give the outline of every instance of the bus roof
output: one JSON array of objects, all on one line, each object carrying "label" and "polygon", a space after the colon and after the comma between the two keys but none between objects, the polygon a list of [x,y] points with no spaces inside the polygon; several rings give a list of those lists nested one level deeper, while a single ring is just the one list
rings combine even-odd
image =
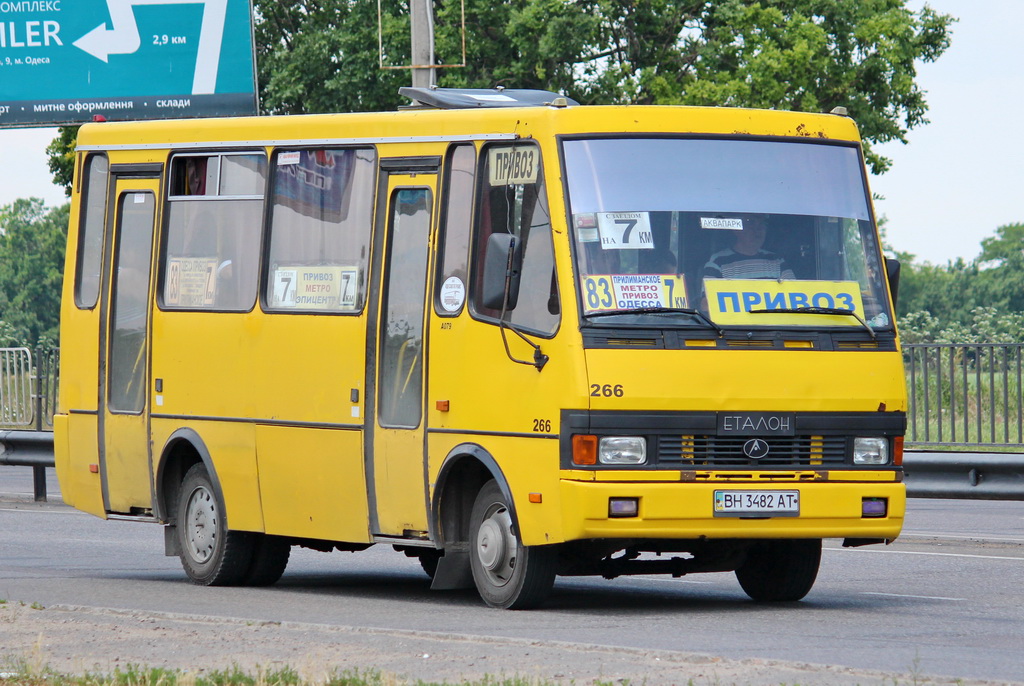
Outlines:
[{"label": "bus roof", "polygon": [[[548,138],[558,135],[722,135],[727,136],[798,137],[859,143],[857,128],[852,119],[843,115],[717,107],[626,105],[584,106],[554,100],[538,101],[542,98],[562,98],[546,91],[529,91],[531,104],[464,106],[456,104],[444,108],[419,106],[393,112],[369,113],[289,115],[84,124],[78,134],[79,151],[237,147],[244,146],[372,144],[376,143],[535,138]],[[455,103],[461,98],[471,98],[464,91],[449,93],[437,88],[433,93],[442,92],[439,98]],[[524,93],[506,90],[486,93]]]}]

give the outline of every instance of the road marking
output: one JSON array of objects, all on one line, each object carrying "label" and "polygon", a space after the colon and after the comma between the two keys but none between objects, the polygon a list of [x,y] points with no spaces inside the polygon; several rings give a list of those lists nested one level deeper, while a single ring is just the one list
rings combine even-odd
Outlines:
[{"label": "road marking", "polygon": [[0,508],[0,512],[36,513],[71,515],[82,514],[76,510],[66,510],[46,509],[30,507],[24,508]]},{"label": "road marking", "polygon": [[862,595],[868,595],[905,598],[953,601],[963,601],[967,599],[963,598],[943,597],[903,594],[878,592],[877,592],[861,592]]},{"label": "road marking", "polygon": [[823,549],[831,551],[852,552],[882,554],[896,554],[911,555],[938,556],[1000,560],[1011,560],[1024,562],[1024,557],[1000,556],[968,554],[913,551],[887,550],[864,550],[857,548],[833,548],[829,547]]},{"label": "road marking", "polygon": [[980,540],[985,541],[1024,543],[1024,538],[993,535],[982,533],[969,534],[965,533],[944,533],[921,531],[910,532],[904,531],[900,535],[901,538],[923,538],[948,539],[970,541],[976,541]]},{"label": "road marking", "polygon": [[690,579],[678,578],[667,578],[663,576],[641,575],[637,575],[633,578],[640,580],[649,581],[668,582],[694,584],[712,584],[712,581]]}]

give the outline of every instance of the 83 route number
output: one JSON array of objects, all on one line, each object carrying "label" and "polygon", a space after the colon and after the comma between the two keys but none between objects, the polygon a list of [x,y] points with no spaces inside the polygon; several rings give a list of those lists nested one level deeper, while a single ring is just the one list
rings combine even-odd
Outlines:
[{"label": "83 route number", "polygon": [[591,384],[590,389],[590,397],[615,397],[620,398],[624,396],[624,388],[622,384]]}]

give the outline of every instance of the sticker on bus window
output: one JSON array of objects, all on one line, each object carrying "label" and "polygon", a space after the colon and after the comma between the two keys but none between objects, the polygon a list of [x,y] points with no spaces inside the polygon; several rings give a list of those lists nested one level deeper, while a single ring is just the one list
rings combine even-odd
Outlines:
[{"label": "sticker on bus window", "polygon": [[743,220],[739,218],[709,217],[700,217],[700,225],[702,229],[725,230],[732,230],[741,231],[743,228]]},{"label": "sticker on bus window", "polygon": [[458,312],[462,307],[465,301],[466,292],[465,285],[459,277],[455,276],[451,276],[444,281],[441,288],[440,297],[440,302],[445,312],[452,313]]},{"label": "sticker on bus window", "polygon": [[537,183],[539,176],[539,149],[532,145],[521,145],[506,147],[492,147],[488,149],[489,182],[491,186],[501,186]]},{"label": "sticker on bus window", "polygon": [[602,250],[623,249],[654,249],[654,242],[648,212],[602,212],[596,214]]},{"label": "sticker on bus window", "polygon": [[797,280],[779,281],[767,279],[737,280],[708,278],[704,280],[705,293],[711,318],[718,324],[734,324],[777,326],[861,326],[857,318],[842,314],[807,314],[771,311],[808,307],[848,311],[863,318],[864,313],[859,283],[855,281],[801,281]]},{"label": "sticker on bus window", "polygon": [[168,259],[166,285],[164,293],[164,301],[166,305],[182,307],[209,307],[214,305],[216,293],[218,259],[214,257],[180,257]]},{"label": "sticker on bus window", "polygon": [[595,213],[581,213],[573,215],[574,225],[576,229],[577,240],[581,243],[595,243],[600,241],[600,235],[597,223],[597,217]]},{"label": "sticker on bus window", "polygon": [[586,275],[583,280],[584,307],[587,313],[630,309],[660,307],[687,308],[687,301],[684,276],[652,275],[648,274],[630,275]]},{"label": "sticker on bus window", "polygon": [[358,280],[358,267],[332,266],[304,267],[296,266],[286,266],[275,269],[273,276],[273,291],[270,306],[276,308],[287,308],[342,311],[351,311],[357,308]]},{"label": "sticker on bus window", "polygon": [[299,164],[301,160],[301,151],[293,151],[289,152],[282,152],[277,155],[277,164],[280,166],[286,166]]}]

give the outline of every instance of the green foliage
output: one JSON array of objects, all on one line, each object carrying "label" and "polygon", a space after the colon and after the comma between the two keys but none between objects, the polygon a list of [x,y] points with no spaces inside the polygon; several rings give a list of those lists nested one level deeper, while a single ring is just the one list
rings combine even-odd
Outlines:
[{"label": "green foliage", "polygon": [[[351,112],[395,109],[400,100],[397,92],[400,85],[407,85],[407,73],[400,70],[383,70],[379,69],[377,3],[342,0],[302,0],[284,3],[273,0],[256,0],[256,50],[261,99],[265,111],[272,114],[295,114],[337,111]],[[398,33],[408,42],[408,25],[402,26],[388,14],[384,16],[384,35],[390,46]],[[408,51],[403,55],[388,55],[389,62],[397,65],[408,64]],[[396,5],[393,0],[384,5]]]},{"label": "green foliage", "polygon": [[0,339],[15,345],[52,345],[58,339],[61,290],[69,209],[68,204],[48,210],[40,199],[20,199],[11,204],[0,207]]},{"label": "green foliage", "polygon": [[64,187],[66,196],[70,197],[73,179],[75,160],[75,149],[78,130],[78,126],[59,127],[57,137],[47,146],[46,151],[49,158],[48,165],[53,177],[53,183]]},{"label": "green foliage", "polygon": [[899,254],[903,265],[898,306],[898,317],[905,342],[967,343],[974,342],[1024,342],[1024,224],[1016,223],[997,227],[994,236],[982,240],[980,256],[969,262],[961,259],[939,266],[928,263],[916,263],[912,255]]}]

